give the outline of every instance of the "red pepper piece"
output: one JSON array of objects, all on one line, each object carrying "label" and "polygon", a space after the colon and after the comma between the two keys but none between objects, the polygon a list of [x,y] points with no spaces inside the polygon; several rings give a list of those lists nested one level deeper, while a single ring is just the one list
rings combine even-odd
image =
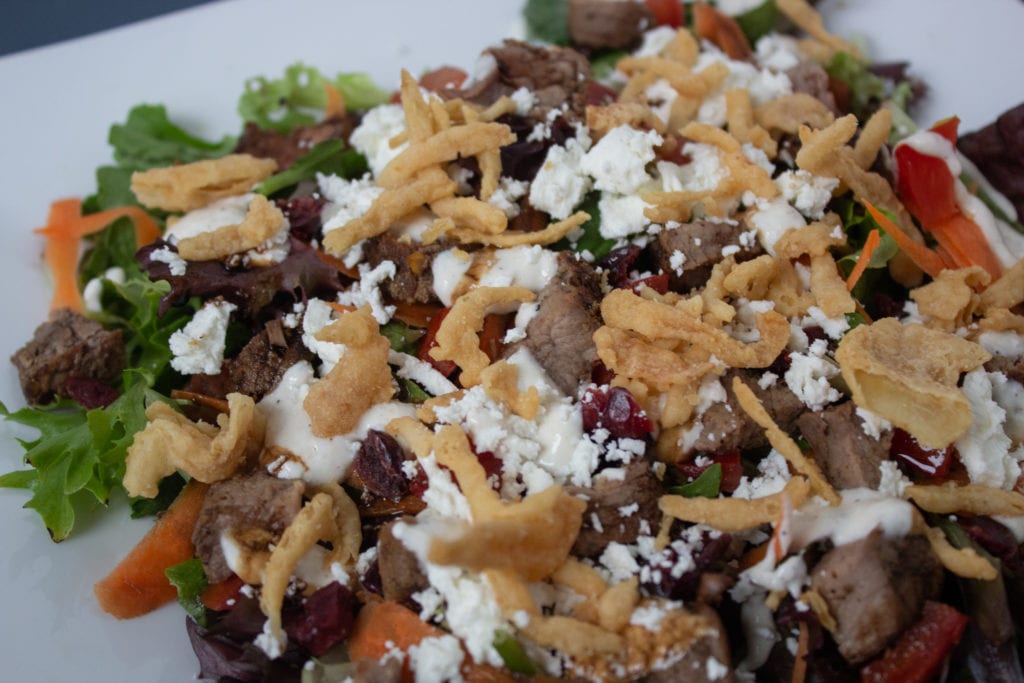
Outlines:
[{"label": "red pepper piece", "polygon": [[881,657],[861,668],[861,683],[925,683],[933,679],[940,669],[946,657],[958,642],[970,618],[955,609],[942,603],[927,601],[924,607],[921,619],[907,630]]}]

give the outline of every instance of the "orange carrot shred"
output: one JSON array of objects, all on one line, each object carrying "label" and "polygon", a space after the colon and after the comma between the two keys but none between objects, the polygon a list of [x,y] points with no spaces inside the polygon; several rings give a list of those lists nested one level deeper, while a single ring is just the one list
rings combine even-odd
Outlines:
[{"label": "orange carrot shred", "polygon": [[344,115],[346,106],[344,98],[340,91],[332,84],[328,81],[324,81],[324,87],[326,94],[326,103],[324,115],[325,120]]},{"label": "orange carrot shred", "polygon": [[799,621],[799,631],[796,654],[795,654],[791,679],[791,683],[804,683],[806,676],[807,666],[806,657],[809,647],[809,630],[805,621]]},{"label": "orange carrot shred", "polygon": [[153,219],[140,207],[130,206],[114,208],[85,216],[81,216],[81,201],[76,198],[67,198],[52,202],[46,226],[35,229],[36,233],[44,236],[46,240],[44,255],[54,281],[54,289],[50,310],[66,307],[78,312],[83,311],[84,307],[78,287],[78,264],[81,238],[99,231],[121,216],[128,216],[134,222],[137,245],[141,247],[157,239],[161,233]]},{"label": "orange carrot shred", "polygon": [[1002,272],[1002,265],[979,226],[963,213],[957,212],[945,220],[926,226],[939,244],[952,256],[957,267],[981,266],[990,274],[993,280],[998,279]]},{"label": "orange carrot shred", "polygon": [[893,221],[868,201],[863,199],[861,201],[874,220],[895,240],[897,244],[921,270],[933,277],[937,276],[945,267],[942,259],[938,254],[922,244],[915,241],[909,236]]},{"label": "orange carrot shred", "polygon": [[172,504],[163,514],[148,533],[106,577],[95,584],[94,591],[101,608],[106,612],[120,619],[133,618],[147,613],[175,599],[177,592],[165,575],[165,569],[193,558],[192,535],[208,486],[193,480],[188,483]]},{"label": "orange carrot shred", "polygon": [[848,291],[852,291],[855,286],[867,268],[874,253],[881,243],[880,234],[877,229],[873,229],[869,233],[856,263],[850,273],[847,279],[846,284]]}]

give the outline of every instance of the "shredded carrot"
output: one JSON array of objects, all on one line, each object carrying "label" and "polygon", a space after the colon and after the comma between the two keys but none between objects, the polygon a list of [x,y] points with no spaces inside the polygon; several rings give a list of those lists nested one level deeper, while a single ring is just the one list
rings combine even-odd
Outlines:
[{"label": "shredded carrot", "polygon": [[238,577],[233,575],[225,580],[208,586],[201,595],[201,600],[204,606],[215,611],[223,611],[229,609],[238,595],[244,582]]},{"label": "shredded carrot", "polygon": [[896,242],[898,246],[902,249],[921,270],[934,278],[946,267],[939,255],[924,245],[917,242],[909,236],[893,221],[868,201],[863,198],[861,201],[872,217]]},{"label": "shredded carrot", "polygon": [[797,644],[797,650],[795,654],[791,679],[791,683],[804,683],[806,676],[807,664],[806,659],[809,649],[809,630],[805,621],[799,621],[799,634]]},{"label": "shredded carrot", "polygon": [[44,256],[54,281],[54,291],[50,307],[52,311],[64,307],[81,312],[84,308],[78,285],[78,266],[81,238],[99,231],[116,219],[126,215],[134,222],[137,246],[143,246],[150,243],[160,236],[160,231],[153,219],[140,207],[126,206],[99,212],[85,216],[81,216],[81,201],[75,198],[67,198],[52,202],[46,225],[34,231],[46,238]]},{"label": "shredded carrot", "polygon": [[739,568],[742,570],[748,569],[762,561],[766,555],[771,542],[769,541],[748,550],[739,560]]},{"label": "shredded carrot", "polygon": [[342,304],[333,302],[327,302],[327,305],[336,312],[340,314],[349,312],[353,312],[357,310],[356,306],[346,305]]},{"label": "shredded carrot", "polygon": [[398,301],[394,302],[396,308],[394,317],[404,323],[418,327],[425,327],[429,326],[431,320],[439,314],[443,309],[440,305],[403,302]]},{"label": "shredded carrot", "polygon": [[316,250],[315,252],[318,258],[329,265],[330,265],[346,276],[353,279],[359,279],[359,274],[356,268],[346,266],[342,260],[325,253],[321,250]]},{"label": "shredded carrot", "polygon": [[847,279],[846,284],[848,291],[852,291],[855,286],[867,268],[874,253],[881,243],[880,234],[877,229],[872,229],[868,235],[858,259]]},{"label": "shredded carrot", "polygon": [[992,249],[985,235],[977,224],[961,212],[957,212],[946,219],[926,227],[940,245],[946,249],[952,257],[957,267],[982,266],[995,281],[1002,273],[1002,264]]},{"label": "shredded carrot", "polygon": [[324,87],[326,94],[326,103],[324,115],[324,120],[343,116],[346,108],[344,97],[338,89],[331,83],[325,80]]},{"label": "shredded carrot", "polygon": [[165,569],[193,558],[192,535],[208,486],[193,480],[187,484],[169,508],[160,516],[151,530],[105,578],[95,584],[94,591],[101,608],[106,612],[120,619],[133,618],[147,613],[175,599],[177,592],[165,575]]}]

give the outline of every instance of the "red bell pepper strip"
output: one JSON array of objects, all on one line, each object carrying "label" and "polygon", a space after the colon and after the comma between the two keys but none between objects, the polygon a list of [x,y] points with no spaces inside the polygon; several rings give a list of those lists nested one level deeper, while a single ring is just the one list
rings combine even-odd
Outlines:
[{"label": "red bell pepper strip", "polygon": [[861,668],[861,683],[927,683],[937,674],[948,654],[958,642],[970,618],[944,603],[929,601],[925,603],[921,619],[909,628],[880,658]]},{"label": "red bell pepper strip", "polygon": [[[907,144],[899,144],[894,151],[897,167],[897,192],[908,209],[921,224],[950,255],[956,267],[981,266],[996,280],[1002,272],[1002,266],[980,227],[963,213],[956,199],[955,184],[957,180],[950,171],[944,159],[923,153]],[[932,130],[955,145],[958,120],[954,117],[938,123]]]}]

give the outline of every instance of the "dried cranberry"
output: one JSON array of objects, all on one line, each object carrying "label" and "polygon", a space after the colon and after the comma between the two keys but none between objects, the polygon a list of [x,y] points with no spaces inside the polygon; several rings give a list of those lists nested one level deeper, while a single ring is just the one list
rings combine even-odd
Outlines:
[{"label": "dried cranberry", "polygon": [[773,362],[768,368],[767,370],[781,377],[789,370],[791,363],[789,351],[784,350]]},{"label": "dried cranberry", "polygon": [[500,489],[503,466],[503,461],[492,452],[488,451],[480,451],[477,455],[478,460],[483,468],[487,479],[490,480],[495,477],[496,481],[493,485],[496,490]]},{"label": "dried cranberry", "polygon": [[1012,532],[1003,524],[989,517],[980,516],[958,515],[958,522],[971,537],[975,541],[991,554],[999,558],[1008,566],[1015,570],[1021,569],[1024,562],[1020,548]]},{"label": "dried cranberry", "polygon": [[429,486],[429,481],[426,474],[421,465],[417,462],[415,475],[409,481],[409,492],[418,498],[422,499]]},{"label": "dried cranberry", "polygon": [[889,454],[899,463],[915,472],[934,479],[944,478],[948,473],[957,452],[954,446],[948,446],[942,449],[934,449],[923,446],[911,434],[901,429],[895,428]]},{"label": "dried cranberry", "polygon": [[591,106],[605,106],[616,101],[618,96],[615,91],[600,83],[595,81],[588,81],[587,86],[587,104]]},{"label": "dried cranberry", "polygon": [[660,294],[667,294],[669,287],[669,276],[666,272],[661,274],[655,275],[631,281],[629,286],[635,293],[640,294],[643,284]]},{"label": "dried cranberry", "polygon": [[672,572],[679,559],[679,553],[670,545],[661,553],[652,559],[648,572],[642,574],[648,578],[641,585],[648,594],[675,600],[691,600],[695,597],[701,575],[707,571],[716,563],[724,557],[733,540],[729,534],[721,534],[713,538],[707,533],[703,533],[700,547],[692,550],[693,567],[677,576]]},{"label": "dried cranberry", "polygon": [[405,454],[400,444],[388,434],[377,430],[369,430],[355,458],[354,468],[367,490],[378,496],[396,501],[402,498],[409,491],[409,482],[402,468],[405,458]]},{"label": "dried cranberry", "polygon": [[676,468],[690,481],[696,479],[708,468],[716,463],[720,465],[722,474],[720,485],[720,491],[731,494],[738,486],[743,474],[740,450],[731,450],[717,453],[703,454],[702,464],[697,464],[696,459],[686,462],[676,464]]},{"label": "dried cranberry", "polygon": [[107,384],[96,379],[83,377],[70,377],[65,382],[63,389],[63,394],[72,399],[84,408],[88,410],[99,408],[105,408],[118,398],[119,392]]},{"label": "dried cranberry", "polygon": [[591,372],[591,379],[593,383],[600,385],[605,385],[610,383],[615,376],[615,372],[611,371],[602,361],[598,360],[594,362]]},{"label": "dried cranberry", "polygon": [[615,288],[622,288],[629,285],[629,273],[641,253],[641,247],[634,245],[629,245],[612,250],[599,263],[599,267],[606,272],[609,285]]},{"label": "dried cranberry", "polygon": [[653,424],[627,389],[615,387],[610,389],[596,388],[587,390],[581,401],[581,407],[584,430],[591,431],[600,428],[606,429],[613,438],[642,438],[653,431]]},{"label": "dried cranberry", "polygon": [[382,582],[378,560],[374,560],[367,569],[365,573],[361,578],[361,585],[366,590],[379,595],[383,595]]},{"label": "dried cranberry", "polygon": [[321,212],[325,203],[325,199],[307,196],[283,200],[277,200],[276,204],[288,220],[291,234],[304,242],[308,243],[319,236],[321,225]]},{"label": "dried cranberry", "polygon": [[803,331],[808,339],[808,344],[812,344],[816,341],[823,340],[828,344],[829,338],[824,329],[819,326],[815,325],[803,328]]},{"label": "dried cranberry", "polygon": [[355,616],[355,598],[349,589],[336,581],[318,590],[306,599],[300,614],[286,621],[284,625],[288,636],[314,656],[321,656],[333,646],[347,637],[351,632]]}]

